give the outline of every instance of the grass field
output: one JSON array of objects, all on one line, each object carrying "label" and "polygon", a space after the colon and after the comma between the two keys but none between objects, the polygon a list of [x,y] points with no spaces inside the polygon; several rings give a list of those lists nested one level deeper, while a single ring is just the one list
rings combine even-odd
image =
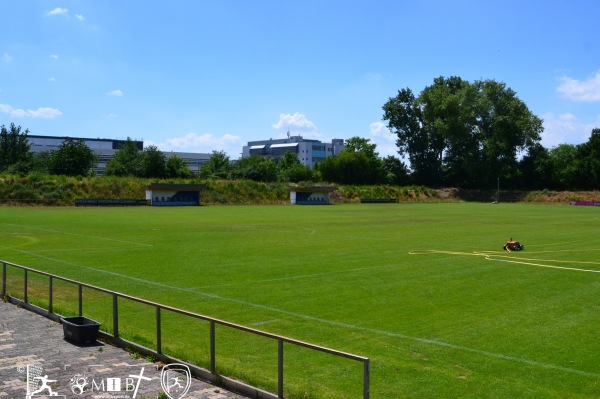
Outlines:
[{"label": "grass field", "polygon": [[[436,204],[390,204],[318,206],[218,206],[181,208],[0,208],[0,259],[195,312],[371,358],[371,398],[600,398],[600,208],[587,207],[499,204],[440,203]],[[286,352],[286,390],[292,397],[323,398],[361,398],[361,364],[293,348]],[[220,371],[273,391],[276,379],[276,346],[238,333],[222,331],[217,346]],[[164,319],[163,351],[207,366],[207,325],[197,321],[197,329],[184,326],[180,316],[169,316]],[[133,304],[120,315],[120,335],[153,346],[153,310]],[[110,298],[97,298],[83,313],[110,325]],[[71,289],[55,300],[58,311],[73,312],[75,292]],[[42,280],[31,282],[30,296],[43,304],[46,293]],[[526,245],[521,253],[502,251],[503,242],[512,237]],[[13,284],[8,290],[20,297],[21,286]]]}]

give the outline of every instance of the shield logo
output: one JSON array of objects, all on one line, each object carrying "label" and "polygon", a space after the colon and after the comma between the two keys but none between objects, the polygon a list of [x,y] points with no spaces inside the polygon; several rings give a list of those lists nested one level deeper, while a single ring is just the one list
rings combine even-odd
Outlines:
[{"label": "shield logo", "polygon": [[170,399],[181,399],[188,391],[191,385],[191,373],[189,368],[187,365],[176,363],[164,365],[161,371],[161,385],[164,391]]}]

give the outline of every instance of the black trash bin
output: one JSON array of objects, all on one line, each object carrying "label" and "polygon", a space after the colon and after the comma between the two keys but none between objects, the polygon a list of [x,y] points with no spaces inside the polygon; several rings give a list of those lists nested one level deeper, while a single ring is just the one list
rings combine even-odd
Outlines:
[{"label": "black trash bin", "polygon": [[94,320],[81,316],[76,316],[72,317],[65,317],[61,319],[63,326],[64,338],[76,344],[80,345],[91,344],[95,343],[98,336],[99,328],[101,324]]}]

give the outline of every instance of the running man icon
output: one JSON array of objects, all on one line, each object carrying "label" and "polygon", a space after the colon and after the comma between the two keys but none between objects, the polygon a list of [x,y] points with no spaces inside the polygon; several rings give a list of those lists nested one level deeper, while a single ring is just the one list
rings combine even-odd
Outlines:
[{"label": "running man icon", "polygon": [[41,382],[41,386],[36,390],[32,392],[29,396],[32,396],[43,391],[43,390],[47,389],[50,396],[57,396],[57,393],[53,392],[51,386],[47,384],[49,383],[56,382],[56,380],[50,380],[48,379],[48,375],[45,375],[41,377],[35,377],[32,379],[36,380],[40,380]]}]

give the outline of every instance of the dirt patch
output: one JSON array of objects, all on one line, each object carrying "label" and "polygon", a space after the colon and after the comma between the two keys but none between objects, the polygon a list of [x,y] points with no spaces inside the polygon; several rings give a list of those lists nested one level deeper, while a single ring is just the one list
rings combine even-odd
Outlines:
[{"label": "dirt patch", "polygon": [[[541,203],[568,204],[573,201],[577,201],[600,202],[600,191],[548,191],[550,190],[536,191],[500,190],[499,197],[500,202],[520,202]],[[498,200],[498,192],[495,190],[468,190],[453,188],[436,189],[436,197],[442,200],[454,200],[472,202],[492,202]]]}]

